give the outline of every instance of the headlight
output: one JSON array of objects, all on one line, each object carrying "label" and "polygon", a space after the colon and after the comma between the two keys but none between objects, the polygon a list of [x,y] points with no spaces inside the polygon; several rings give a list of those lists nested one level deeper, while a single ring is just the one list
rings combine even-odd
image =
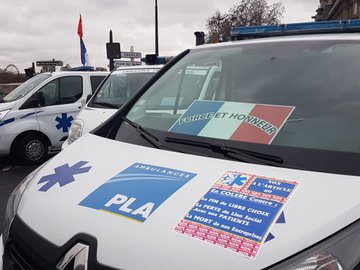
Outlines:
[{"label": "headlight", "polygon": [[68,143],[70,144],[78,139],[82,136],[83,125],[83,121],[79,119],[75,119],[75,120],[72,124],[69,131]]},{"label": "headlight", "polygon": [[341,270],[360,269],[360,219],[344,229],[303,252],[269,269],[274,270],[282,269],[297,270]]},{"label": "headlight", "polygon": [[8,110],[6,110],[0,111],[0,122],[3,120],[6,115],[10,110],[9,108]]},{"label": "headlight", "polygon": [[8,236],[11,223],[17,213],[18,208],[23,194],[28,186],[39,171],[46,163],[45,163],[37,168],[22,180],[13,191],[8,200],[6,208],[4,226],[3,236],[3,240],[4,246],[7,241]]}]

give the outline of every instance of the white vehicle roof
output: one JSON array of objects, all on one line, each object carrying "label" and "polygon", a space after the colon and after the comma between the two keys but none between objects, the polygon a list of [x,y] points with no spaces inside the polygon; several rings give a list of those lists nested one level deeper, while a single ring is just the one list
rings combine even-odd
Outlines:
[{"label": "white vehicle roof", "polygon": [[56,76],[66,74],[70,74],[68,75],[74,74],[78,75],[79,74],[95,74],[93,75],[100,74],[107,74],[110,72],[104,71],[57,71],[53,72],[45,72],[40,74],[51,74],[52,76]]},{"label": "white vehicle roof", "polygon": [[231,41],[219,43],[206,44],[198,46],[191,48],[193,50],[200,50],[206,48],[211,48],[228,47],[240,44],[244,45],[247,44],[257,44],[273,42],[299,41],[305,40],[309,41],[314,40],[312,41],[321,40],[360,40],[360,33],[338,33],[340,34],[336,34],[306,35],[285,36],[281,37],[271,37],[251,39],[245,40],[235,41]]}]

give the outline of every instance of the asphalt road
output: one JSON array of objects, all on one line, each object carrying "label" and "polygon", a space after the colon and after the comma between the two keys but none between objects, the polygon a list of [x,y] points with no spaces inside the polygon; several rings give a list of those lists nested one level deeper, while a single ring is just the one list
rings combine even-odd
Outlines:
[{"label": "asphalt road", "polygon": [[0,158],[0,231],[2,232],[4,225],[4,218],[7,201],[11,193],[17,185],[26,176],[31,172],[38,166],[24,166],[17,164],[13,162],[7,157],[3,158]]}]

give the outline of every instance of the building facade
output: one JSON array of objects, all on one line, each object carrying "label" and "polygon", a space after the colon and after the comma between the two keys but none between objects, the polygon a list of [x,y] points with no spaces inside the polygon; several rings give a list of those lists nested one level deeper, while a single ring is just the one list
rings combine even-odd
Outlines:
[{"label": "building facade", "polygon": [[360,19],[360,0],[320,0],[320,4],[318,9],[316,11],[316,15],[312,17],[317,21],[330,20],[341,20]]}]

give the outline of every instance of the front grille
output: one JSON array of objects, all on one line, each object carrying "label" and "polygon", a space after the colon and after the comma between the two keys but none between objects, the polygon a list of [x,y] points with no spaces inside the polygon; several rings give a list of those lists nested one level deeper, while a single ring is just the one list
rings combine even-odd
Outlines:
[{"label": "front grille", "polygon": [[[76,243],[82,243],[88,245],[90,248],[88,260],[88,270],[114,270],[114,268],[103,265],[97,262],[96,258],[97,240],[92,236],[84,234],[77,234],[72,238],[63,246],[57,246],[47,240],[35,232],[28,226],[16,215],[12,223],[9,234],[9,239],[5,246],[3,258],[3,270],[49,270],[56,269],[56,265]],[[64,270],[74,270],[74,262],[71,261]]]},{"label": "front grille", "polygon": [[6,247],[6,249],[4,259],[4,270],[36,270],[41,269],[40,266],[36,265],[21,249],[14,241],[10,241]]},{"label": "front grille", "polygon": [[[8,250],[5,254],[4,259],[4,266],[3,270],[39,270],[43,269],[29,258],[13,241],[6,246]],[[68,264],[64,270],[73,270],[74,268],[74,261],[73,261]]]}]

